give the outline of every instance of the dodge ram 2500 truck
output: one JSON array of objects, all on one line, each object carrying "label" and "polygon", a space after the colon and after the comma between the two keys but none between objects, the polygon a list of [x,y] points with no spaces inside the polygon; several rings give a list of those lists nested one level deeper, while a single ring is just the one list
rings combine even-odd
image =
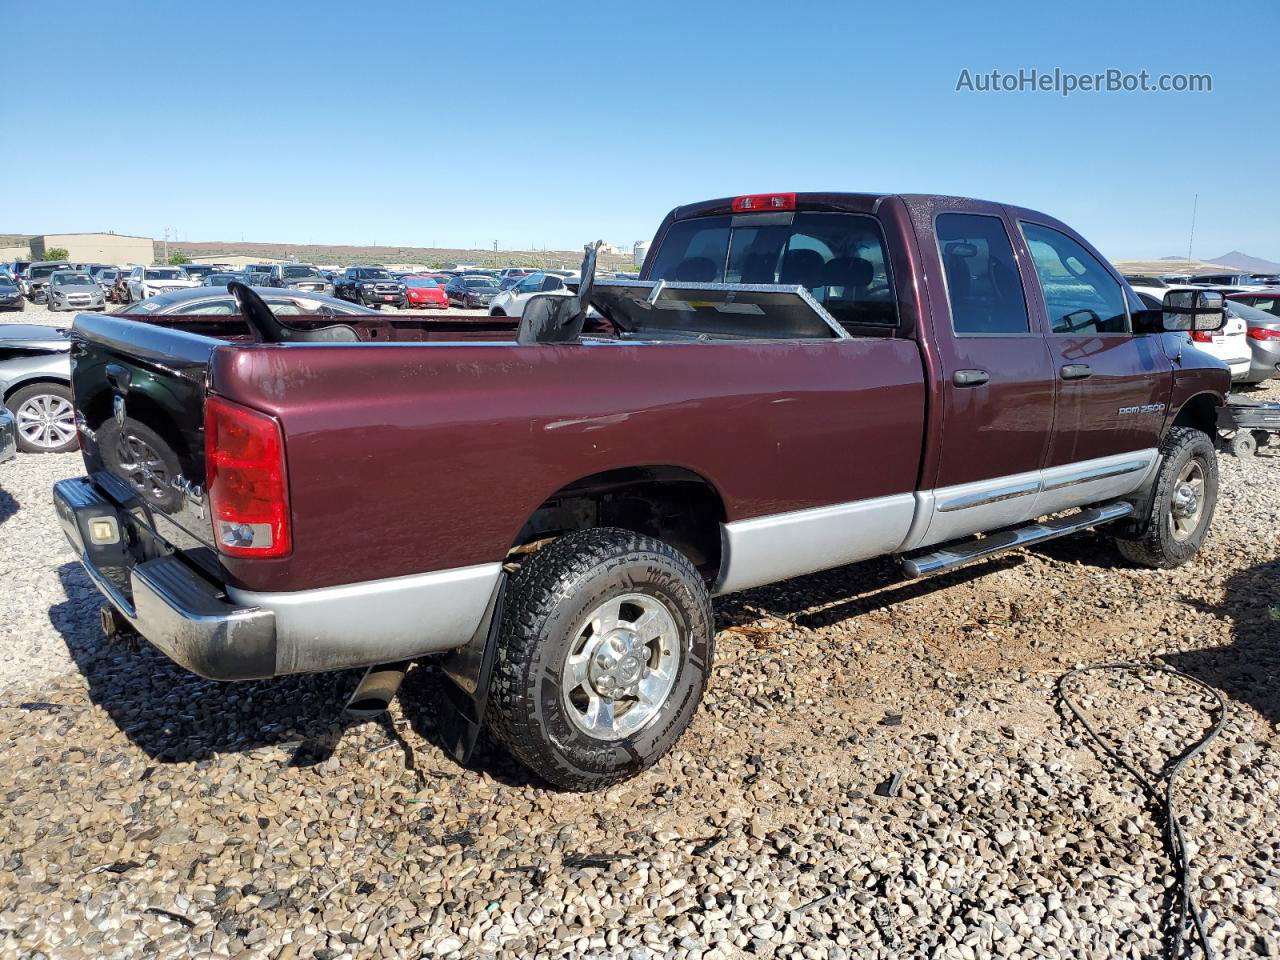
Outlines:
[{"label": "dodge ram 2500 truck", "polygon": [[691,721],[711,671],[715,633],[710,597],[881,555],[900,555],[907,576],[925,576],[1026,544],[1108,523],[1126,559],[1165,568],[1191,559],[1207,534],[1219,487],[1212,431],[1230,379],[1226,366],[1165,331],[1213,330],[1223,323],[1220,294],[1184,290],[1147,309],[1111,266],[1071,228],[1031,209],[943,196],[783,193],[726,198],[677,208],[661,224],[638,281],[596,280],[590,247],[577,297],[535,297],[519,318],[277,318],[248,287],[232,283],[238,316],[76,317],[72,352],[74,395],[87,475],[58,483],[54,498],[66,536],[103,595],[108,629],[131,626],[178,663],[207,677],[232,680],[370,666],[356,699],[386,702],[407,660],[443,653],[453,749],[465,759],[482,723],[522,762],[554,784],[579,790],[629,777],[661,757]]}]

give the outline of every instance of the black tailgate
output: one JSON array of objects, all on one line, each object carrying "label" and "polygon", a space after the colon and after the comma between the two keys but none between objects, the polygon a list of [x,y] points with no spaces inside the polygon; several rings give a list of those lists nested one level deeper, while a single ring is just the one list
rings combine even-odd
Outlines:
[{"label": "black tailgate", "polygon": [[146,504],[155,532],[210,570],[218,570],[210,519],[204,495],[204,407],[211,356],[223,341],[173,328],[103,315],[78,314],[73,326],[71,356],[72,384],[85,462],[91,476],[104,470],[127,482]]}]

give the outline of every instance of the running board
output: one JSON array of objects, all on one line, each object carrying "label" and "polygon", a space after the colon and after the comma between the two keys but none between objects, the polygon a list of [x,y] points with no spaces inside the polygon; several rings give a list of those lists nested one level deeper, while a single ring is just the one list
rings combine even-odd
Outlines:
[{"label": "running board", "polygon": [[964,541],[933,552],[902,560],[901,565],[906,576],[911,579],[935,575],[1012,550],[1071,534],[1130,515],[1133,511],[1133,504],[1123,501],[1083,509],[1069,516],[1033,523],[1020,527],[990,534],[981,538]]}]

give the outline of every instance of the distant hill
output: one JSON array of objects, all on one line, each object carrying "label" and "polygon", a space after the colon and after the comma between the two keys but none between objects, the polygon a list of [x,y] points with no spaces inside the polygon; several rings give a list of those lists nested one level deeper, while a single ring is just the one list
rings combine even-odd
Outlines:
[{"label": "distant hill", "polygon": [[1251,256],[1239,251],[1233,251],[1212,259],[1213,262],[1239,270],[1254,273],[1280,273],[1280,263]]},{"label": "distant hill", "polygon": [[[388,264],[411,263],[438,266],[465,263],[488,267],[513,265],[578,268],[584,255],[581,249],[562,251],[500,251],[478,249],[308,244],[288,244],[255,242],[169,241],[169,254],[179,253],[192,257],[225,256],[261,257],[265,259],[297,259],[307,263],[348,265],[375,263]],[[631,269],[631,257],[603,254],[599,258],[600,268],[606,270]],[[156,241],[157,257],[161,256],[162,241]]]}]

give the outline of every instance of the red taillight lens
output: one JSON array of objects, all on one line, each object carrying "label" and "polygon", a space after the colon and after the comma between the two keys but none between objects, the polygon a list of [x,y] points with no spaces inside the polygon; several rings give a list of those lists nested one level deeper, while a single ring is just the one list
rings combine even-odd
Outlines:
[{"label": "red taillight lens", "polygon": [[1192,331],[1191,336],[1193,341],[1201,343],[1212,343],[1212,335],[1210,332],[1202,331]]},{"label": "red taillight lens", "polygon": [[761,194],[741,196],[733,199],[732,206],[733,212],[753,212],[790,211],[795,209],[795,192],[787,193]]},{"label": "red taillight lens", "polygon": [[205,416],[206,480],[218,550],[229,556],[258,557],[276,557],[288,554],[291,548],[287,478],[282,430],[274,418],[211,395],[206,402]]},{"label": "red taillight lens", "polygon": [[1260,327],[1250,327],[1247,332],[1247,336],[1252,339],[1259,341],[1280,340],[1280,330]]}]

